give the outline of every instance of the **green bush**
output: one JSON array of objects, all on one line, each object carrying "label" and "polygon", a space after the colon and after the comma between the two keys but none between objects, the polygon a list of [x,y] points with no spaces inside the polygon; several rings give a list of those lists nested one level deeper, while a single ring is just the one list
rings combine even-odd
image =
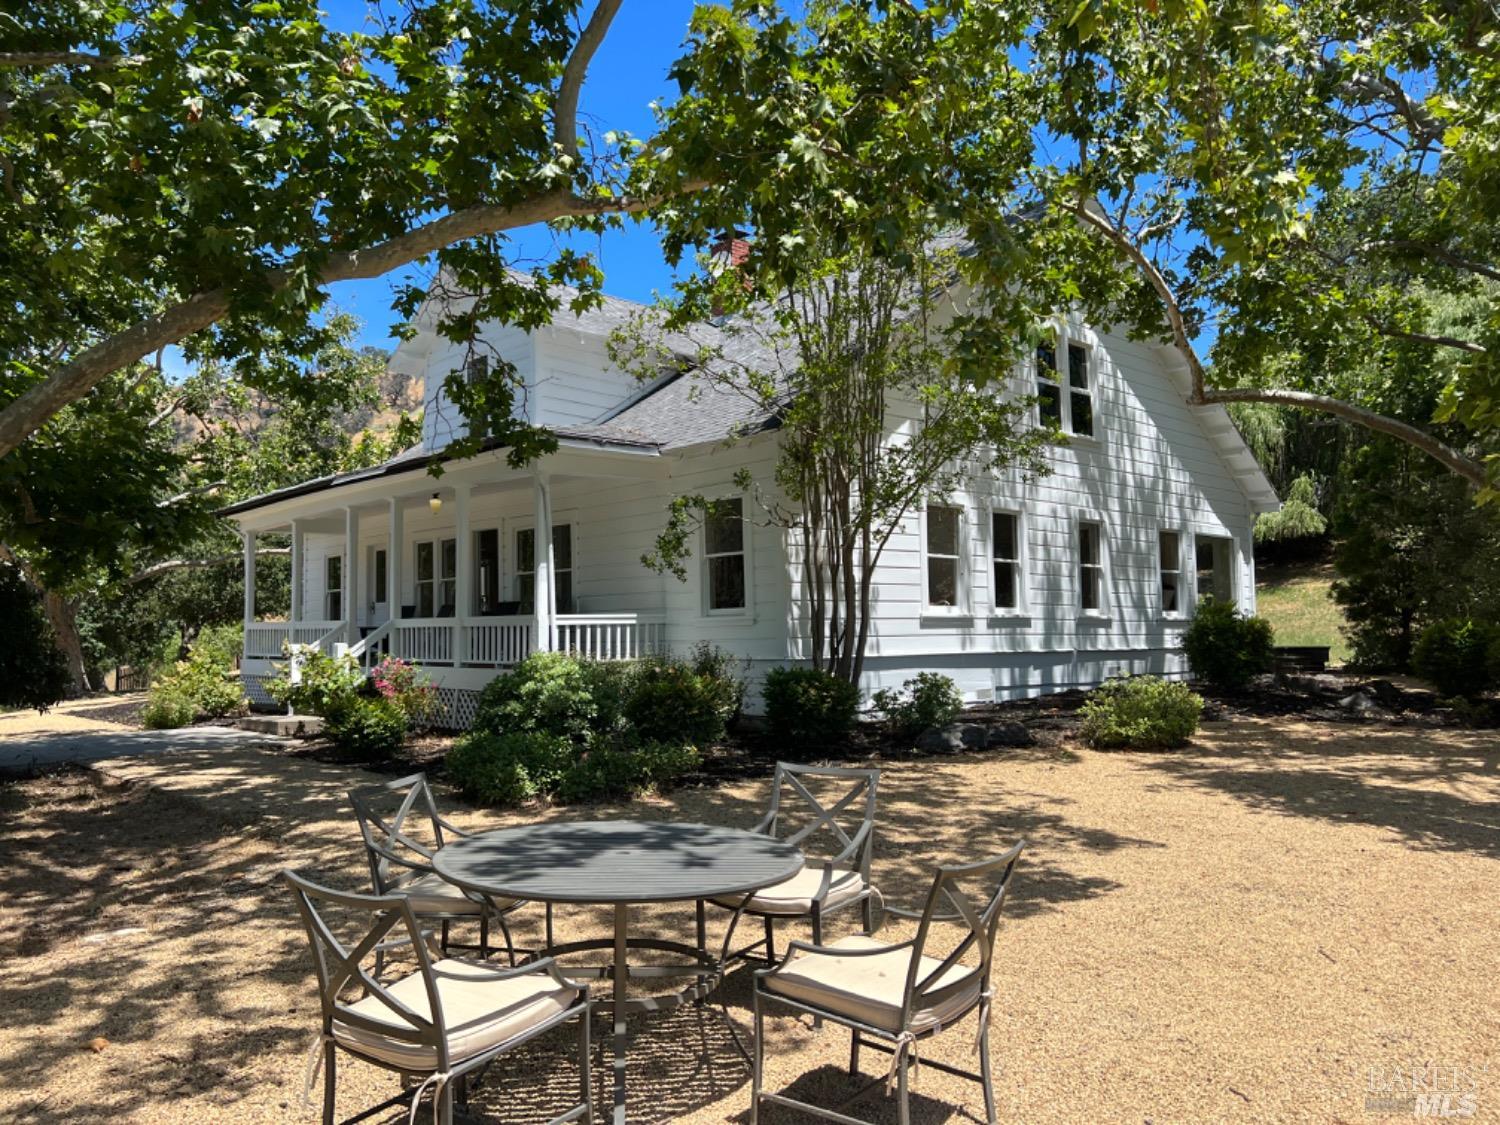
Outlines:
[{"label": "green bush", "polygon": [[1491,649],[1500,637],[1495,627],[1486,623],[1464,618],[1447,618],[1429,625],[1421,634],[1413,650],[1412,665],[1416,674],[1433,684],[1442,695],[1469,698],[1478,696],[1495,681],[1489,662]]},{"label": "green bush", "polygon": [[161,677],[152,685],[142,716],[143,723],[150,729],[163,729],[184,726],[202,716],[218,718],[243,711],[245,702],[240,684],[223,653],[209,647],[192,651],[188,660],[178,662],[172,671]]},{"label": "green bush", "polygon": [[407,733],[408,721],[406,712],[397,701],[380,696],[371,697],[356,695],[338,703],[326,714],[322,733],[340,750],[352,757],[371,759],[387,757],[399,750]]},{"label": "green bush", "polygon": [[26,580],[19,568],[8,562],[0,562],[0,619],[6,626],[4,643],[0,643],[0,707],[29,707],[43,713],[73,692],[74,682],[67,660],[59,650],[41,599]]},{"label": "green bush", "polygon": [[697,643],[688,653],[688,662],[694,672],[706,681],[726,726],[732,725],[741,714],[746,688],[743,676],[748,663],[706,641]]},{"label": "green bush", "polygon": [[605,661],[583,660],[578,665],[595,709],[595,714],[591,729],[591,742],[623,736],[628,726],[626,711],[636,686],[639,665],[632,661]]},{"label": "green bush", "polygon": [[641,663],[635,679],[634,688],[626,705],[625,715],[635,736],[643,742],[667,742],[705,745],[722,739],[726,730],[725,698],[714,681],[697,673],[685,662],[656,657]]},{"label": "green bush", "polygon": [[1109,681],[1094,692],[1081,709],[1081,735],[1086,743],[1097,748],[1173,749],[1186,745],[1197,729],[1204,701],[1182,683],[1166,681],[1150,675]]},{"label": "green bush", "polygon": [[675,743],[646,743],[634,748],[606,746],[591,750],[576,761],[563,776],[556,794],[564,801],[584,801],[631,795],[655,789],[697,768],[702,762],[696,747]]},{"label": "green bush", "polygon": [[1217,688],[1234,690],[1246,687],[1255,676],[1270,671],[1274,664],[1273,627],[1263,618],[1241,614],[1232,603],[1205,598],[1200,603],[1183,637],[1182,646],[1194,675]]},{"label": "green bush", "polygon": [[847,736],[852,729],[861,696],[856,686],[829,673],[805,668],[781,668],[772,668],[767,674],[762,691],[768,726],[773,734],[791,744],[803,746],[836,741]]},{"label": "green bush", "polygon": [[529,733],[534,732],[580,740],[588,738],[597,715],[597,709],[590,688],[590,681],[578,660],[564,653],[544,652],[531,655],[517,665],[512,672],[490,682],[481,693],[474,723],[475,730],[490,734]]},{"label": "green bush", "polygon": [[471,799],[485,804],[506,805],[515,804],[557,791],[567,773],[579,758],[579,749],[570,739],[545,732],[512,732],[500,734],[472,731],[456,741],[445,760],[449,774]]},{"label": "green bush", "polygon": [[963,697],[956,684],[950,677],[938,673],[922,672],[912,679],[906,680],[900,689],[884,689],[873,693],[872,703],[885,717],[893,733],[900,737],[912,737],[932,727],[941,727],[953,721],[963,710]]},{"label": "green bush", "polygon": [[299,714],[309,714],[327,717],[357,696],[365,681],[365,675],[355,658],[346,655],[337,658],[318,650],[307,650],[301,656],[301,681],[294,684],[291,680],[291,662],[275,665],[277,677],[266,684],[266,690],[273,700]]}]

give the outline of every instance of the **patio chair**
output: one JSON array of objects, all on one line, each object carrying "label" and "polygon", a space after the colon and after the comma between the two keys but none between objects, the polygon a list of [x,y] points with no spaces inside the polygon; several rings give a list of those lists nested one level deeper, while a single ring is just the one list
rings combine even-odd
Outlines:
[{"label": "patio chair", "polygon": [[[756,972],[753,992],[754,1036],[751,1125],[756,1125],[761,1101],[785,1105],[830,1120],[857,1125],[861,1119],[762,1090],[764,1041],[763,1010],[766,1003],[777,1003],[851,1028],[850,1075],[858,1076],[861,1046],[892,1055],[889,1072],[867,1083],[840,1107],[840,1111],[881,1083],[897,1087],[899,1123],[910,1125],[908,1072],[917,1061],[917,1044],[957,1024],[973,1011],[978,1015],[976,1046],[980,1056],[979,1075],[935,1060],[925,1060],[930,1067],[981,1084],[988,1123],[997,1121],[989,1048],[992,955],[1001,911],[1017,861],[1025,845],[1022,841],[996,857],[965,864],[939,866],[921,913],[887,907],[884,914],[920,921],[914,939],[892,943],[879,942],[873,934],[848,936],[828,946],[793,941],[779,964]],[[927,956],[927,943],[934,922],[956,923],[962,939],[945,957]]]},{"label": "patio chair", "polygon": [[[794,815],[783,810],[784,793],[791,798],[787,805],[804,805],[809,822],[784,835],[785,841],[805,848],[809,841],[828,842],[839,849],[826,859],[812,861],[794,878],[748,895],[727,896],[713,900],[716,906],[737,912],[725,937],[722,959],[724,966],[764,946],[766,965],[775,963],[775,920],[808,917],[814,944],[822,943],[822,920],[829,914],[860,904],[867,933],[872,927],[872,905],[876,892],[870,880],[879,769],[819,768],[780,762],[775,767],[769,812],[752,830],[775,837],[784,820]],[[764,936],[732,953],[728,950],[741,913],[764,919]],[[827,781],[843,788],[837,799],[826,804],[808,786]]]},{"label": "patio chair", "polygon": [[[510,963],[514,966],[517,952],[505,916],[524,904],[522,900],[493,898],[465,891],[444,880],[430,864],[434,853],[450,838],[471,835],[440,815],[425,773],[419,772],[384,784],[383,791],[399,798],[399,805],[387,819],[368,797],[352,790],[347,795],[360,825],[375,895],[408,897],[416,914],[426,920],[441,923],[440,944],[445,952],[454,949],[478,951],[482,958],[489,955],[489,926],[492,918],[501,929]],[[455,922],[477,921],[480,929],[479,946],[450,944],[450,926]],[[414,821],[427,820],[432,841],[417,840],[407,826]],[[378,965],[383,951],[376,953]]]},{"label": "patio chair", "polygon": [[[283,876],[292,889],[312,948],[321,1005],[321,1031],[309,1063],[307,1090],[315,1083],[319,1064],[324,1068],[323,1123],[334,1123],[337,1051],[402,1075],[403,1092],[349,1120],[360,1120],[410,1099],[412,1121],[426,1088],[432,1087],[434,1122],[452,1125],[454,1102],[466,1103],[467,1079],[504,1054],[570,1019],[577,1022],[581,1102],[552,1120],[552,1124],[593,1118],[589,1068],[590,1004],[587,984],[564,978],[551,957],[508,969],[487,962],[442,958],[407,897],[348,894],[330,890],[287,870]],[[364,967],[373,950],[393,944],[411,947],[417,970],[385,983]],[[335,929],[354,939],[347,945],[340,941]],[[413,1091],[405,1089],[411,1079],[422,1079]],[[399,941],[387,942],[393,930],[403,935]]]}]

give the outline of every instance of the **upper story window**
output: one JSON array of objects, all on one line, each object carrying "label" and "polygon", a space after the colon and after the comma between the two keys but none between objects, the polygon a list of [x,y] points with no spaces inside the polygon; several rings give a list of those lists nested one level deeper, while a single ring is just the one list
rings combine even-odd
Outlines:
[{"label": "upper story window", "polygon": [[464,369],[465,381],[470,385],[483,382],[489,373],[489,356],[480,355],[468,358]]},{"label": "upper story window", "polygon": [[1181,613],[1183,608],[1182,602],[1181,579],[1182,564],[1181,541],[1179,533],[1171,530],[1161,530],[1158,537],[1158,562],[1160,601],[1160,609],[1163,614],[1173,615]]},{"label": "upper story window", "polygon": [[1079,600],[1080,611],[1085,614],[1098,615],[1106,611],[1105,597],[1104,546],[1102,525],[1092,521],[1082,521],[1078,526]]},{"label": "upper story window", "polygon": [[1022,528],[1019,513],[994,510],[991,517],[992,532],[991,545],[993,572],[993,609],[998,612],[1014,612],[1022,607],[1024,576],[1022,561]]},{"label": "upper story window", "polygon": [[928,505],[925,515],[926,602],[930,607],[957,608],[960,603],[960,533],[962,514],[960,509],[948,506]]},{"label": "upper story window", "polygon": [[1039,344],[1036,352],[1035,369],[1039,417],[1042,425],[1055,425],[1066,433],[1082,437],[1093,437],[1095,432],[1094,387],[1091,349],[1081,342],[1065,339],[1066,371],[1059,371],[1057,346],[1052,343]]},{"label": "upper story window", "polygon": [[715,501],[704,520],[704,553],[706,576],[706,604],[709,612],[742,611],[747,603],[745,532],[743,514],[743,502],[739,497]]}]

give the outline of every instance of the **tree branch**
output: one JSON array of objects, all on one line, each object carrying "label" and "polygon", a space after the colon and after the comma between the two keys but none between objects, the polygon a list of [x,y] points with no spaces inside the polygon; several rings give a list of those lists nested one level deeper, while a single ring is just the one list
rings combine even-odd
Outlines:
[{"label": "tree branch", "polygon": [[1460,338],[1443,335],[1434,335],[1399,329],[1371,318],[1366,318],[1368,324],[1379,334],[1394,338],[1410,340],[1416,342],[1451,348],[1474,354],[1487,354],[1487,349],[1482,346]]},{"label": "tree branch", "polygon": [[1397,438],[1425,452],[1478,489],[1487,483],[1484,467],[1421,429],[1346,401],[1328,396],[1293,390],[1245,388],[1207,389],[1199,401],[1206,404],[1220,404],[1234,402],[1260,402],[1328,413]]},{"label": "tree branch", "polygon": [[[188,569],[207,569],[240,561],[245,557],[241,551],[232,554],[205,559],[170,559],[152,565],[125,578],[123,583],[128,586],[135,585],[161,576],[167,573]],[[290,556],[290,548],[262,548],[255,552],[256,556]]]},{"label": "tree branch", "polygon": [[[230,290],[222,288],[196,294],[90,347],[0,410],[0,459],[10,454],[51,416],[78,399],[113,372],[220,320],[230,309]],[[514,205],[480,205],[449,214],[389,240],[364,249],[330,255],[314,280],[319,286],[346,280],[376,278],[451,244],[497,232],[571,216],[638,213],[662,202],[666,197],[611,196],[585,197],[566,190],[548,190]],[[265,283],[272,291],[286,286],[292,271],[282,266],[265,272]],[[674,194],[701,190],[708,181],[685,181]]]},{"label": "tree branch", "polygon": [[594,12],[580,34],[565,65],[554,106],[554,144],[567,156],[577,159],[577,108],[582,85],[589,65],[597,49],[604,39],[611,23],[621,4],[621,0],[599,0]]},{"label": "tree branch", "polygon": [[1500,282],[1500,270],[1488,264],[1468,259],[1442,246],[1417,240],[1383,240],[1367,243],[1363,249],[1370,251],[1396,251],[1434,258],[1462,271],[1476,274]]},{"label": "tree branch", "polygon": [[136,65],[144,61],[144,57],[128,55],[102,55],[85,52],[69,51],[37,51],[33,52],[0,52],[0,68],[15,68],[61,66],[78,66],[99,69],[108,69],[126,65]]}]

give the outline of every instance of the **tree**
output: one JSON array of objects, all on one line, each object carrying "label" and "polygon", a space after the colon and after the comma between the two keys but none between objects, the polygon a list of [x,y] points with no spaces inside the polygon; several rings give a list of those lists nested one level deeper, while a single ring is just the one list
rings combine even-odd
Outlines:
[{"label": "tree", "polygon": [[[540,222],[590,223],[641,211],[654,201],[624,191],[623,162],[639,143],[624,135],[580,138],[577,115],[580,86],[621,0],[599,0],[579,27],[579,0],[533,0],[504,4],[420,0],[369,15],[359,32],[334,31],[311,0],[185,6],[130,0],[110,6],[67,4],[42,18],[0,14],[0,268],[0,357],[8,377],[0,415],[0,458],[102,381],[180,340],[191,357],[244,364],[273,332],[288,362],[258,370],[254,387],[279,399],[295,383],[298,367],[330,339],[317,314],[331,282],[380,276],[410,263],[435,258],[442,282],[469,295],[461,310],[439,313],[439,329],[454,340],[472,340],[478,322],[496,318],[528,327],[546,321],[558,302],[546,281],[572,281],[583,305],[596,298],[600,274],[588,260],[566,253],[529,283],[509,273],[505,231]],[[455,388],[481,435],[492,431],[529,453],[545,447],[546,437],[510,417],[514,373],[501,367],[482,386]],[[424,294],[409,283],[397,305],[414,316]],[[657,178],[664,196],[693,189],[691,178]]]},{"label": "tree", "polygon": [[[645,379],[659,374],[669,340],[679,363],[685,339],[694,343],[687,363],[705,389],[747,399],[756,418],[775,417],[779,433],[774,489],[756,492],[767,521],[790,532],[799,549],[813,667],[859,683],[871,624],[875,571],[892,536],[925,500],[941,498],[972,475],[1016,468],[1028,475],[1046,471],[1039,454],[1049,435],[1029,424],[1030,398],[1003,397],[960,373],[948,347],[954,317],[962,313],[950,290],[958,252],[930,237],[887,257],[839,250],[825,237],[807,228],[794,282],[772,293],[759,294],[735,269],[716,271],[707,290],[720,314],[706,327],[694,298],[670,307],[654,328],[641,324],[612,342],[615,359]],[[699,496],[678,497],[647,565],[683,577],[689,533],[697,523],[721,517],[722,502]],[[740,487],[752,489],[749,474],[741,474]]]},{"label": "tree", "polygon": [[71,684],[71,675],[66,658],[54,641],[51,628],[36,593],[19,569],[7,560],[0,559],[0,615],[7,624],[0,645],[0,707],[33,707],[42,712],[67,695]]}]

